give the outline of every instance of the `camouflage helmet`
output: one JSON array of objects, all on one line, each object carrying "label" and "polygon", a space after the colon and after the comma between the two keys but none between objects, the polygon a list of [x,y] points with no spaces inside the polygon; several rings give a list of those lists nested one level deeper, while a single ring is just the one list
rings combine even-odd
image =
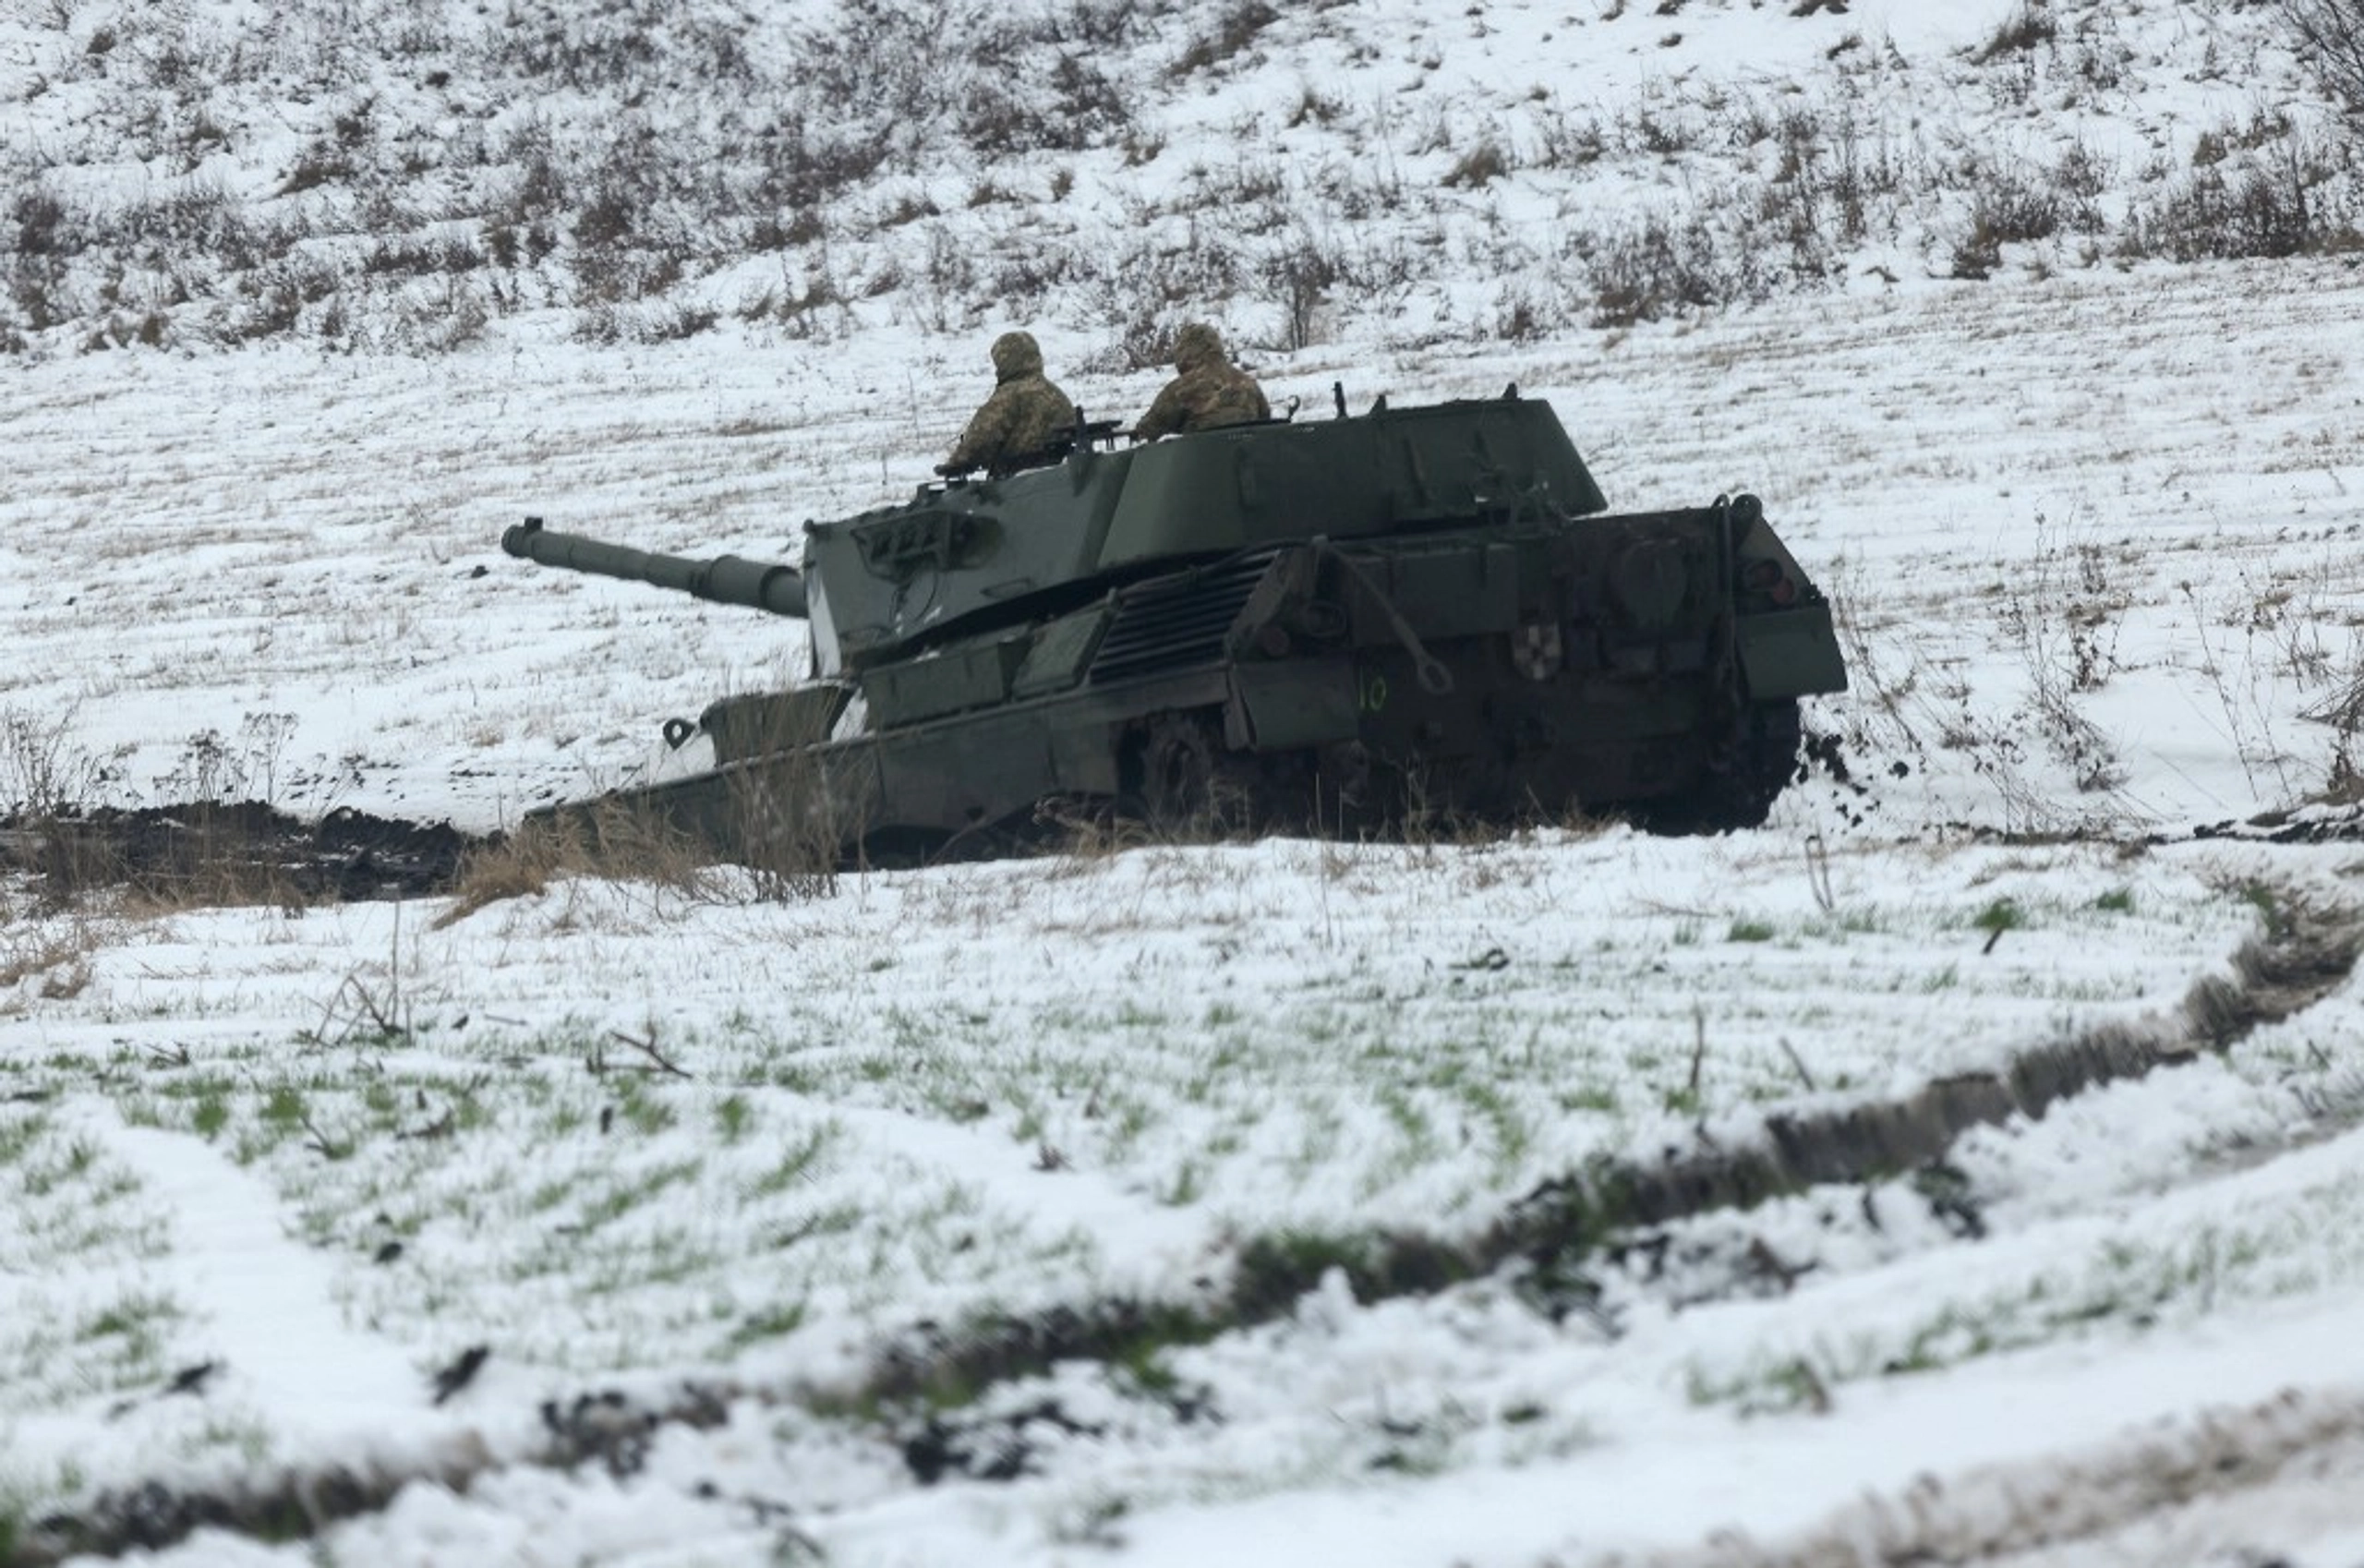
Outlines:
[{"label": "camouflage helmet", "polygon": [[1012,331],[1003,334],[994,342],[990,353],[998,381],[1007,381],[1027,376],[1040,374],[1043,368],[1043,356],[1035,339],[1026,331]]},{"label": "camouflage helmet", "polygon": [[1215,328],[1202,322],[1192,322],[1184,324],[1177,332],[1174,342],[1173,361],[1177,369],[1185,372],[1205,366],[1224,363],[1226,357],[1223,343]]}]

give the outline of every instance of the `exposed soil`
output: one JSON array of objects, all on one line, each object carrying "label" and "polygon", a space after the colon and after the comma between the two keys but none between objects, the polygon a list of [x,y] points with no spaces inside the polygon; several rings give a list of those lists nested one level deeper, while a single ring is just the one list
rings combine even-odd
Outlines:
[{"label": "exposed soil", "polygon": [[175,903],[322,903],[430,896],[451,891],[464,854],[488,842],[442,823],[421,824],[342,808],[308,823],[259,802],[200,802],[124,810],[108,808],[30,819],[0,820],[0,867],[41,877],[47,895],[57,903],[100,888],[123,887]]}]

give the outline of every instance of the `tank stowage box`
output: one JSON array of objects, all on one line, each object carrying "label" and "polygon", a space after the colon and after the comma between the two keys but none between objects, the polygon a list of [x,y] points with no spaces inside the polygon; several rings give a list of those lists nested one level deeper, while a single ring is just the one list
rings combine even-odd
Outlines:
[{"label": "tank stowage box", "polygon": [[589,822],[612,812],[651,816],[741,859],[784,837],[851,850],[890,842],[923,846],[1030,822],[1046,801],[1113,808],[1175,831],[1273,825],[1369,832],[1424,813],[1504,819],[1620,811],[1658,826],[1716,828],[1759,824],[1798,766],[1798,700],[1847,683],[1830,610],[1748,494],[1690,509],[1613,514],[1547,402],[1505,397],[1243,426],[1117,449],[1105,428],[1080,428],[1064,455],[1011,476],[927,484],[905,503],[807,527],[802,569],[728,556],[700,562],[553,533],[530,519],[503,537],[509,553],[803,620],[815,677],[806,687],[725,699],[666,734],[712,742],[710,769],[554,811]]}]

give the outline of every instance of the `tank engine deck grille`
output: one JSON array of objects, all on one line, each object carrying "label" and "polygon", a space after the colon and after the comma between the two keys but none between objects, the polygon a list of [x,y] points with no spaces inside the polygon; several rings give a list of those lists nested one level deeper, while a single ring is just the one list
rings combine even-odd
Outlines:
[{"label": "tank engine deck grille", "polygon": [[1087,673],[1091,681],[1103,682],[1215,661],[1223,657],[1224,636],[1279,551],[1262,550],[1230,558],[1205,569],[1147,582],[1121,594],[1117,611]]}]

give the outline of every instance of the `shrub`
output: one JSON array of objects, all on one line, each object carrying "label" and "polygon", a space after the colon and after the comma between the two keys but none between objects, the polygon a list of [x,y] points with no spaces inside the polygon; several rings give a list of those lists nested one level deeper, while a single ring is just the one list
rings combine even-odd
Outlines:
[{"label": "shrub", "polygon": [[1193,39],[1177,60],[1173,71],[1178,76],[1186,76],[1224,64],[1248,49],[1260,31],[1279,19],[1279,14],[1263,0],[1237,0],[1220,15],[1213,32]]},{"label": "shrub", "polygon": [[1508,159],[1497,144],[1490,140],[1481,143],[1459,158],[1444,177],[1443,183],[1448,187],[1476,188],[1505,176],[1509,171]]},{"label": "shrub", "polygon": [[2031,0],[2008,18],[1973,57],[1974,63],[1984,66],[2012,54],[2031,53],[2056,37],[2056,26],[2045,8]]},{"label": "shrub", "polygon": [[1030,101],[1014,78],[978,80],[963,96],[958,122],[959,134],[972,149],[989,155],[1007,155],[1037,151],[1080,151],[1124,130],[1130,125],[1130,114],[1117,87],[1095,66],[1075,54],[1062,54],[1047,77],[1049,94],[1041,102]]},{"label": "shrub", "polygon": [[2351,111],[2364,114],[2364,0],[2272,0],[2292,45],[2323,88]]},{"label": "shrub", "polygon": [[2243,171],[2228,171],[2222,163],[2201,167],[2129,222],[2126,248],[2135,255],[2164,256],[2181,261],[2290,257],[2353,237],[2353,229],[2322,209],[2321,184],[2303,158],[2293,155]]},{"label": "shrub", "polygon": [[15,229],[15,247],[19,258],[62,256],[78,247],[67,223],[67,210],[60,198],[38,183],[16,192],[9,204],[8,220]]},{"label": "shrub", "polygon": [[1277,296],[1284,324],[1284,346],[1294,352],[1320,341],[1321,326],[1333,289],[1341,282],[1345,270],[1334,248],[1319,243],[1310,234],[1301,234],[1260,261],[1260,273]]},{"label": "shrub", "polygon": [[1586,259],[1596,296],[1591,321],[1597,327],[1625,326],[1678,312],[1758,296],[1764,291],[1743,261],[1726,259],[1705,223],[1695,216],[1681,223],[1655,213],[1638,224],[1591,242]]}]

